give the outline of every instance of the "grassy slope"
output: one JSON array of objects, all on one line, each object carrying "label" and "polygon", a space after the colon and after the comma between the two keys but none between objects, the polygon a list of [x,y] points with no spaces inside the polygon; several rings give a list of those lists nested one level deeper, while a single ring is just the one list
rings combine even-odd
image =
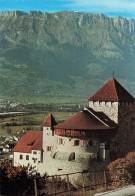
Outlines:
[{"label": "grassy slope", "polygon": [[1,35],[0,42],[0,91],[1,97],[7,96],[10,100],[11,96],[15,100],[22,100],[41,99],[48,99],[46,95],[50,94],[52,100],[61,100],[64,93],[64,98],[75,97],[79,94],[82,99],[88,98],[91,95],[112,76],[112,71],[115,70],[115,75],[119,80],[130,92],[134,93],[135,85],[134,79],[135,73],[135,69],[134,64],[135,60],[134,56],[135,50],[135,35],[129,31],[129,22],[125,19],[121,18],[113,19],[103,15],[98,15],[81,13],[67,12],[60,12],[53,14],[47,14],[44,16],[30,16],[26,14],[16,18],[12,17],[0,18],[2,24],[0,30]]}]

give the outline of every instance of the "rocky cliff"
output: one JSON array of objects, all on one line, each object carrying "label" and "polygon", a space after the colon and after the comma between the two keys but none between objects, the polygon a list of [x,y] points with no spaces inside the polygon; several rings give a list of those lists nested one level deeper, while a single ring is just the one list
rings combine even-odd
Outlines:
[{"label": "rocky cliff", "polygon": [[10,12],[0,12],[0,84],[0,90],[1,96],[37,96],[41,96],[46,94],[53,94],[54,97],[57,94],[63,93],[67,95],[74,94],[75,96],[79,95],[83,97],[88,97],[112,76],[112,71],[115,70],[115,76],[131,93],[135,95],[135,56],[135,20],[133,19],[128,20],[119,16],[115,18],[108,17],[102,14],[97,14],[73,12],[69,12],[65,11],[53,13],[45,13],[33,11],[27,13],[19,11],[12,11]]}]

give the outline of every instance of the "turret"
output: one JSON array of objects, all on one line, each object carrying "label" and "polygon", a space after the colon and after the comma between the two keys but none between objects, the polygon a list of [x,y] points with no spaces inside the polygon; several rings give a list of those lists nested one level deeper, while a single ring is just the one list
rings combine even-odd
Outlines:
[{"label": "turret", "polygon": [[49,156],[50,158],[50,154],[55,150],[56,146],[56,139],[54,135],[54,130],[53,126],[57,125],[57,124],[52,114],[50,112],[47,118],[42,125],[43,127],[43,164],[45,161],[47,157],[47,160]]}]

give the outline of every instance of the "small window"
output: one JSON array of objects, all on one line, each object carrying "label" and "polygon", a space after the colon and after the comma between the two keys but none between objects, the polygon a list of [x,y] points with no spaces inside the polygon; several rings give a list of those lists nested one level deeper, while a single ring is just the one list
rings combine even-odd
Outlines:
[{"label": "small window", "polygon": [[72,152],[69,157],[68,161],[74,161],[75,159],[75,152]]},{"label": "small window", "polygon": [[105,143],[100,143],[100,149],[105,149]]},{"label": "small window", "polygon": [[58,143],[59,145],[63,144],[64,145],[65,144],[65,140],[62,138],[58,138]]},{"label": "small window", "polygon": [[87,146],[93,146],[93,141],[92,140],[88,140],[87,142]]},{"label": "small window", "polygon": [[105,106],[108,107],[108,102],[105,102]]},{"label": "small window", "polygon": [[72,146],[79,146],[80,142],[80,140],[75,140],[73,138],[71,142]]},{"label": "small window", "polygon": [[34,141],[28,143],[27,145],[29,146],[33,146],[34,142],[35,144],[35,139]]},{"label": "small window", "polygon": [[33,154],[37,154],[37,152],[35,151],[33,151]]},{"label": "small window", "polygon": [[79,140],[75,140],[75,146],[79,146],[80,141]]},{"label": "small window", "polygon": [[79,146],[80,140],[75,140],[74,143],[75,146]]},{"label": "small window", "polygon": [[99,105],[101,108],[102,106],[102,102],[100,100]]},{"label": "small window", "polygon": [[26,160],[29,160],[29,155],[26,155]]},{"label": "small window", "polygon": [[61,138],[59,138],[59,144],[62,144],[63,143],[63,139]]},{"label": "small window", "polygon": [[20,159],[22,160],[23,159],[23,155],[20,155]]},{"label": "small window", "polygon": [[36,163],[37,159],[38,158],[32,158],[33,162]]},{"label": "small window", "polygon": [[52,146],[46,146],[46,152],[50,151],[51,153],[53,149],[53,147]]}]

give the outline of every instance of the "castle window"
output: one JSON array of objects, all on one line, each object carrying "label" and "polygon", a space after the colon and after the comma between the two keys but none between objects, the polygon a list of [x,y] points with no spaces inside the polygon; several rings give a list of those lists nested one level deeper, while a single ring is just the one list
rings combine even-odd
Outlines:
[{"label": "castle window", "polygon": [[59,145],[63,144],[64,145],[65,144],[65,140],[63,138],[59,138],[58,137],[57,142]]},{"label": "castle window", "polygon": [[71,141],[72,145],[73,146],[79,146],[80,140],[73,140]]},{"label": "castle window", "polygon": [[100,149],[105,149],[105,143],[100,143]]},{"label": "castle window", "polygon": [[102,106],[102,102],[100,100],[99,105],[101,108]]},{"label": "castle window", "polygon": [[52,146],[46,146],[46,152],[50,151],[51,153],[53,149],[53,147]]},{"label": "castle window", "polygon": [[23,155],[20,155],[20,160],[24,159],[23,158]]},{"label": "castle window", "polygon": [[97,102],[93,102],[93,105],[96,106],[97,104]]},{"label": "castle window", "polygon": [[106,104],[107,108],[109,105],[109,103],[107,101]]},{"label": "castle window", "polygon": [[59,138],[59,144],[62,144],[63,143],[63,139],[61,138]]},{"label": "castle window", "polygon": [[96,146],[96,141],[95,140],[91,141],[93,140],[87,140],[86,142],[86,146],[89,146],[87,147],[92,146]]},{"label": "castle window", "polygon": [[37,152],[35,151],[33,151],[33,154],[37,154]]},{"label": "castle window", "polygon": [[69,161],[74,161],[75,159],[75,152],[72,152],[69,157],[68,160]]},{"label": "castle window", "polygon": [[93,142],[92,141],[88,141],[88,146],[93,146]]},{"label": "castle window", "polygon": [[75,146],[79,146],[80,141],[79,140],[75,140]]},{"label": "castle window", "polygon": [[32,158],[33,162],[36,163],[37,158]]},{"label": "castle window", "polygon": [[29,155],[26,155],[26,160],[29,160]]}]

